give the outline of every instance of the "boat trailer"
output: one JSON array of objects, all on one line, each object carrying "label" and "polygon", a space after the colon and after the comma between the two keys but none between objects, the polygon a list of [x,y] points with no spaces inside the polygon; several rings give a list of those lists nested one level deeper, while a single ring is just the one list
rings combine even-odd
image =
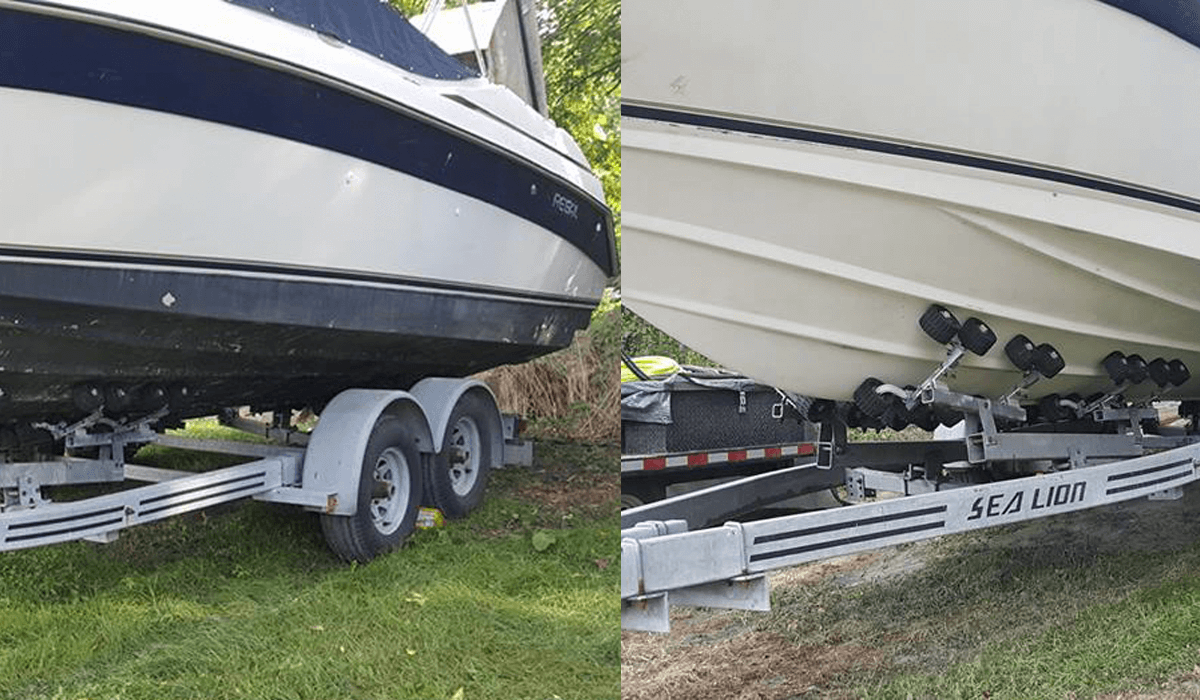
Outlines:
[{"label": "boat trailer", "polygon": [[[1200,440],[1195,436],[1168,437],[1135,434],[1118,435],[1008,434],[993,449],[1030,460],[1062,461],[1057,467],[1029,476],[976,484],[941,480],[904,459],[920,453],[931,459],[924,464],[933,465],[947,457],[965,457],[971,442],[986,441],[977,434],[962,439],[921,442],[851,444],[838,465],[816,463],[765,476],[769,479],[792,479],[807,483],[842,484],[851,500],[863,499],[880,492],[899,493],[900,497],[753,522],[730,522],[720,527],[689,532],[687,517],[704,501],[723,503],[740,489],[764,490],[763,477],[756,477],[622,512],[622,626],[626,629],[669,632],[669,606],[682,605],[765,611],[770,609],[766,572],[807,562],[950,534],[1003,525],[1140,498],[1177,499],[1183,486],[1200,478]],[[899,460],[881,469],[880,457],[891,450]],[[943,473],[966,465],[961,461],[942,462]],[[854,466],[857,457],[877,463],[875,467]],[[825,443],[826,454],[833,454],[836,445]],[[683,518],[662,517],[679,513]],[[1143,413],[1131,411],[1135,420]]]},{"label": "boat trailer", "polygon": [[[1146,426],[1160,423],[1153,400],[1168,398],[1171,386],[1182,385],[1191,376],[1181,362],[1112,353],[1103,361],[1113,383],[1111,390],[1091,398],[1046,396],[1033,408],[1019,405],[1029,387],[1058,373],[1065,364],[1055,349],[1016,335],[1004,351],[1024,374],[1017,386],[996,400],[954,392],[944,382],[968,351],[982,356],[997,339],[978,318],[961,325],[942,307],[933,305],[922,319],[922,328],[947,347],[946,359],[917,387],[900,388],[869,377],[856,392],[854,406],[815,402],[821,431],[814,462],[664,500],[622,512],[622,626],[627,629],[667,632],[671,604],[766,611],[770,606],[766,572],[815,560],[1143,498],[1178,499],[1182,487],[1200,478],[1200,436],[1196,430],[1200,405],[1185,401],[1180,410],[1191,418],[1192,429],[1163,428],[1147,433]],[[734,502],[763,503],[774,494],[808,492],[823,488],[842,488],[850,505],[752,522],[729,522],[720,527],[690,531]],[[959,438],[913,442],[849,442],[846,425],[864,420],[880,425],[951,425],[946,416],[958,422]],[[1149,378],[1160,388],[1158,396],[1131,406],[1122,391]],[[1035,407],[1041,418],[1034,423],[1028,415]],[[872,500],[883,491],[899,497]]]},{"label": "boat trailer", "polygon": [[[184,438],[155,432],[151,427],[165,415],[165,408],[135,421],[119,422],[104,417],[102,408],[75,424],[37,425],[65,445],[66,455],[54,459],[0,464],[0,552],[76,540],[112,542],[122,529],[244,498],[295,505],[320,514],[329,547],[344,560],[364,562],[400,545],[413,529],[420,506],[437,507],[449,517],[461,517],[480,503],[489,471],[504,464],[529,464],[532,446],[517,439],[515,417],[501,415],[489,388],[475,380],[428,378],[407,391],[351,389],[338,394],[323,411],[312,433],[297,432],[282,420],[274,426],[228,414],[221,419],[226,424],[290,444],[267,444]],[[244,456],[253,460],[235,466],[197,473],[146,467],[126,462],[126,450],[151,443],[172,447]],[[42,487],[127,481],[149,484],[85,499],[54,502],[44,497]],[[72,451],[94,454],[88,457],[70,456]]]}]

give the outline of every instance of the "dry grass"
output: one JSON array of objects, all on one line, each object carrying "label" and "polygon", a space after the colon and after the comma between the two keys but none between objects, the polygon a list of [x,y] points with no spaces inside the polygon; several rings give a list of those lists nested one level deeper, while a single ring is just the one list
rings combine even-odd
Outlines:
[{"label": "dry grass", "polygon": [[521,365],[503,366],[481,373],[478,377],[488,383],[495,393],[503,411],[519,414],[530,421],[526,434],[530,438],[571,440],[596,443],[617,441],[619,437],[619,341],[620,309],[613,308],[597,314],[588,329],[577,334],[571,346],[547,356]]}]

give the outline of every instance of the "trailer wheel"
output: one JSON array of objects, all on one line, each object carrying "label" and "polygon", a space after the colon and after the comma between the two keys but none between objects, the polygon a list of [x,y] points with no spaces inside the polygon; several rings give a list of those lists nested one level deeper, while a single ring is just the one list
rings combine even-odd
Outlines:
[{"label": "trailer wheel", "polygon": [[623,482],[621,486],[621,495],[620,499],[622,511],[632,508],[666,499],[665,483],[655,481],[635,480],[631,479]]},{"label": "trailer wheel", "polygon": [[645,505],[644,501],[635,494],[632,493],[622,492],[620,498],[620,507],[622,511],[640,506]]},{"label": "trailer wheel", "polygon": [[364,452],[359,482],[357,511],[352,515],[321,515],[321,523],[328,545],[339,557],[348,562],[366,563],[377,556],[397,549],[413,531],[419,507],[422,482],[422,470],[415,446],[403,422],[394,417],[385,415],[377,421]]},{"label": "trailer wheel", "polygon": [[482,502],[492,462],[491,448],[492,442],[490,414],[495,412],[488,403],[468,392],[458,400],[448,421],[442,451],[433,458],[427,480],[429,500],[449,518],[463,518]]}]

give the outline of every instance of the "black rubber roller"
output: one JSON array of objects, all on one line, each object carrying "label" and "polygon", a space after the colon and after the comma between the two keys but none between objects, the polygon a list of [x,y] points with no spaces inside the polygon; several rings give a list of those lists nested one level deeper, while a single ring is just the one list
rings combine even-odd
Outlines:
[{"label": "black rubber roller", "polygon": [[119,412],[129,409],[134,404],[134,395],[127,387],[120,385],[107,385],[104,390],[104,405],[108,411]]},{"label": "black rubber roller", "polygon": [[980,319],[972,317],[963,322],[958,332],[958,336],[964,347],[971,352],[979,356],[985,355],[995,343],[997,338],[994,332]]},{"label": "black rubber roller", "polygon": [[1133,354],[1126,357],[1129,370],[1127,376],[1127,380],[1134,384],[1138,384],[1146,380],[1148,376],[1148,367],[1146,361],[1139,355]]},{"label": "black rubber roller", "polygon": [[933,410],[934,415],[940,424],[946,427],[952,427],[963,421],[963,415],[961,412],[945,406],[935,406]]},{"label": "black rubber roller", "polygon": [[814,399],[809,405],[807,413],[805,417],[809,422],[818,423],[833,419],[836,415],[836,404],[832,401],[824,399]]},{"label": "black rubber roller", "polygon": [[1018,334],[1011,339],[1005,346],[1004,351],[1011,363],[1018,369],[1022,371],[1029,371],[1034,365],[1034,357],[1037,348],[1027,337],[1022,334]]},{"label": "black rubber roller", "polygon": [[1190,378],[1190,372],[1185,363],[1178,359],[1173,359],[1167,363],[1170,383],[1175,386],[1181,386],[1187,382]]},{"label": "black rubber roller", "polygon": [[919,404],[909,412],[909,417],[912,423],[923,430],[932,432],[938,426],[940,422],[931,405],[925,404]]},{"label": "black rubber roller", "polygon": [[854,393],[854,400],[857,407],[864,413],[871,417],[878,418],[883,417],[890,405],[888,397],[878,394],[876,390],[883,382],[876,378],[870,377],[861,383]]},{"label": "black rubber roller", "polygon": [[943,344],[949,343],[960,330],[961,325],[954,315],[942,305],[933,304],[928,307],[919,320],[920,327],[927,335],[937,342]]},{"label": "black rubber roller", "polygon": [[1041,398],[1037,405],[1039,414],[1043,421],[1048,422],[1059,422],[1071,417],[1069,410],[1060,404],[1061,398],[1058,394],[1050,394]]},{"label": "black rubber roller", "polygon": [[1129,368],[1127,360],[1124,354],[1118,351],[1113,351],[1106,356],[1102,362],[1103,367],[1113,383],[1118,384],[1122,383],[1127,377],[1129,373]]},{"label": "black rubber roller", "polygon": [[169,396],[165,387],[155,384],[150,384],[140,388],[137,393],[137,404],[139,409],[146,411],[155,411],[167,406],[169,401]]},{"label": "black rubber roller", "polygon": [[1055,348],[1047,343],[1043,343],[1036,348],[1033,359],[1033,363],[1040,374],[1047,378],[1052,378],[1058,374],[1065,366],[1065,361]]},{"label": "black rubber roller", "polygon": [[1150,379],[1160,388],[1165,388],[1170,382],[1170,374],[1167,362],[1164,358],[1157,358],[1147,363],[1147,372]]},{"label": "black rubber roller", "polygon": [[888,407],[881,419],[885,426],[897,432],[902,431],[908,427],[912,422],[911,416],[903,404],[896,402]]},{"label": "black rubber roller", "polygon": [[105,398],[103,390],[99,387],[93,384],[82,384],[72,387],[71,392],[72,401],[77,409],[83,412],[90,413],[104,405]]}]

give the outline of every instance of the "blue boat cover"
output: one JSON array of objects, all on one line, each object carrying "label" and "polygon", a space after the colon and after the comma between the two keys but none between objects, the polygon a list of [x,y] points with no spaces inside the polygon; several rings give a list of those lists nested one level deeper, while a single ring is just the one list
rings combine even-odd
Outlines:
[{"label": "blue boat cover", "polygon": [[1140,17],[1200,48],[1200,1],[1196,0],[1101,0],[1105,3]]},{"label": "blue boat cover", "polygon": [[283,20],[334,36],[348,45],[367,52],[410,72],[427,77],[446,80],[455,80],[477,77],[476,73],[448,55],[411,25],[403,15],[384,0],[228,0],[234,4],[266,12]]}]

